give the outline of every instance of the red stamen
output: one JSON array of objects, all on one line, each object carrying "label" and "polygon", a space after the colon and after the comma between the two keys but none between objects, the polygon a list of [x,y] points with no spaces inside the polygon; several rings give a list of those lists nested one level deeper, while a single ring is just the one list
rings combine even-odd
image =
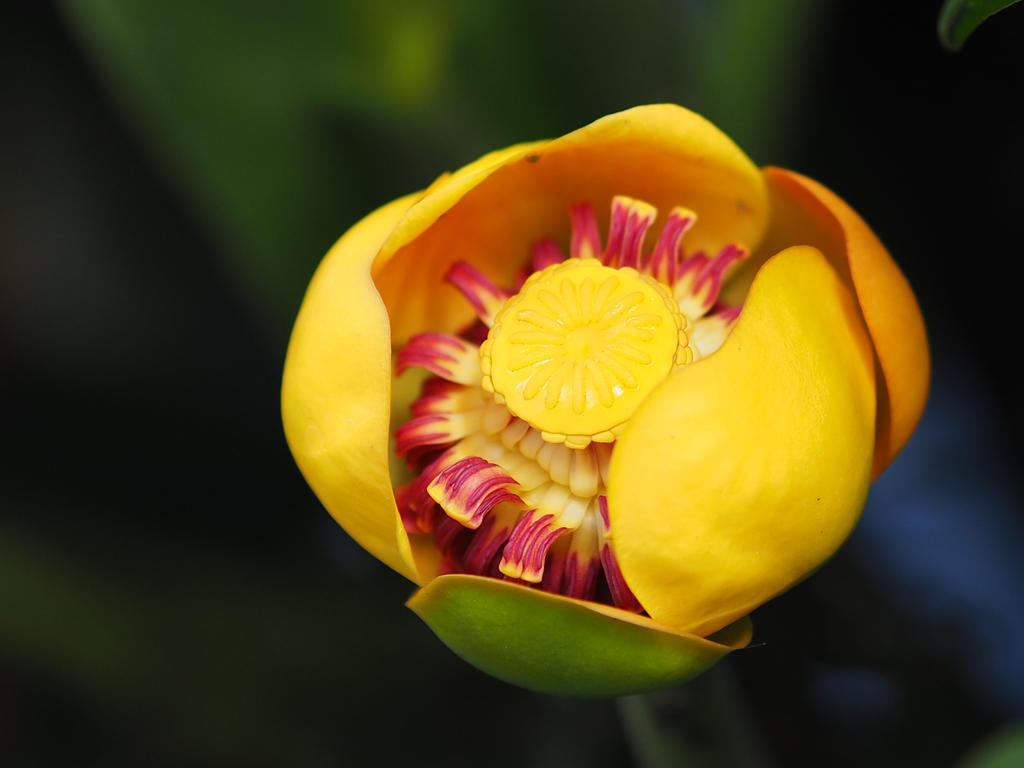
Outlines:
[{"label": "red stamen", "polygon": [[636,613],[643,613],[643,608],[626,583],[623,577],[613,550],[609,545],[603,545],[601,551],[601,563],[613,602],[618,607],[624,610]]},{"label": "red stamen", "polygon": [[396,501],[403,524],[408,533],[431,533],[436,527],[440,513],[440,508],[430,496],[427,489],[431,481],[446,467],[458,459],[453,448],[441,454],[425,467],[415,480],[397,489],[395,493]]},{"label": "red stamen", "polygon": [[592,599],[595,593],[601,568],[600,560],[596,558],[581,558],[576,550],[571,550],[565,564],[561,593],[574,598],[586,600]]},{"label": "red stamen", "polygon": [[404,528],[407,533],[428,533],[433,528],[432,522],[428,521],[421,522],[416,514],[409,505],[409,499],[412,492],[411,490],[414,482],[406,485],[396,488],[394,493],[396,503]]},{"label": "red stamen", "polygon": [[567,561],[569,536],[558,542],[552,548],[548,558],[540,585],[541,590],[561,595]]},{"label": "red stamen", "polygon": [[463,565],[466,572],[479,575],[492,575],[497,569],[497,559],[502,549],[505,545],[511,533],[511,526],[501,519],[501,515],[495,513],[487,516],[463,554]]},{"label": "red stamen", "polygon": [[564,261],[565,257],[558,245],[552,239],[546,239],[535,243],[532,247],[532,270],[536,272],[540,271],[551,265]]},{"label": "red stamen", "polygon": [[442,515],[437,525],[434,535],[435,546],[442,555],[441,573],[454,573],[463,572],[461,566],[462,554],[472,541],[474,532],[461,525],[458,521]]},{"label": "red stamen", "polygon": [[605,576],[614,604],[618,607],[631,612],[642,613],[643,609],[625,581],[610,542],[610,524],[607,501],[605,495],[598,497],[602,524],[603,538],[600,557]]}]

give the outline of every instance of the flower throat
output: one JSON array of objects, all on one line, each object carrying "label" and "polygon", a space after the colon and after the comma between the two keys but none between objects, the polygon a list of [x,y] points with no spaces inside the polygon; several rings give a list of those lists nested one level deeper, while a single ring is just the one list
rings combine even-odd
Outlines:
[{"label": "flower throat", "polygon": [[432,533],[442,558],[441,573],[468,573],[515,580],[572,597],[610,603],[634,612],[642,610],[623,579],[615,557],[606,498],[609,463],[616,439],[648,395],[672,371],[709,355],[723,344],[741,309],[717,305],[723,274],[747,252],[731,243],[711,257],[700,252],[684,255],[681,240],[697,219],[692,210],[673,208],[651,253],[643,253],[643,241],[657,214],[648,203],[621,196],[613,198],[608,237],[603,249],[593,206],[584,203],[571,207],[572,231],[569,259],[551,239],[534,244],[530,268],[514,293],[498,287],[466,262],[455,262],[446,278],[473,307],[479,320],[459,336],[430,332],[413,336],[397,355],[396,376],[414,365],[432,373],[411,408],[412,418],[396,430],[396,454],[406,460],[417,479],[395,491],[404,526],[411,533]]}]

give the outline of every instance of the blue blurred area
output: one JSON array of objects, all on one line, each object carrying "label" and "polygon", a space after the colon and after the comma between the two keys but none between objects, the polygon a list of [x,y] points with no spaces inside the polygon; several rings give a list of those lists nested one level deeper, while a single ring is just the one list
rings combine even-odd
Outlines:
[{"label": "blue blurred area", "polygon": [[815,705],[833,717],[862,731],[886,729],[887,725],[895,721],[901,707],[901,692],[892,680],[876,669],[868,667],[831,667],[823,666],[815,672],[810,694]]},{"label": "blue blurred area", "polygon": [[1003,415],[994,407],[988,385],[967,366],[951,369],[947,360],[939,358],[927,412],[905,452],[874,485],[860,524],[846,546],[851,556],[859,559],[898,610],[921,620],[930,630],[919,639],[922,644],[949,642],[937,636],[953,628],[959,641],[955,672],[961,677],[978,704],[1003,717],[1024,716],[1024,597],[1024,521],[1019,469],[1008,449]]},{"label": "blue blurred area", "polygon": [[[1024,524],[1021,514],[1019,477],[1002,441],[1005,435],[985,384],[968,367],[950,371],[940,359],[927,411],[907,449],[874,485],[862,519],[835,564],[838,569],[855,568],[863,590],[870,590],[877,612],[867,633],[875,638],[844,657],[824,659],[810,668],[808,692],[814,709],[876,749],[887,748],[907,723],[928,711],[913,693],[918,674],[936,681],[955,681],[960,692],[957,706],[997,722],[1012,722],[1024,715],[1024,646],[1018,640],[1024,630],[1024,561]],[[919,656],[923,663],[917,674],[908,674],[903,655]],[[841,577],[829,565],[822,575]]]}]

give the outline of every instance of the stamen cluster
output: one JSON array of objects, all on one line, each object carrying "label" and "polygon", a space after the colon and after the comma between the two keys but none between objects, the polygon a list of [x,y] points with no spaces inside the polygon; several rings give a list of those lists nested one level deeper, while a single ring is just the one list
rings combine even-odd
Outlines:
[{"label": "stamen cluster", "polygon": [[415,336],[397,353],[396,376],[414,365],[430,372],[410,419],[396,430],[396,453],[407,461],[417,479],[395,491],[404,526],[411,533],[431,533],[442,556],[442,572],[462,572],[516,580],[573,597],[605,602],[638,612],[642,610],[623,579],[615,558],[606,497],[609,466],[615,439],[649,390],[674,369],[711,354],[724,342],[741,309],[715,306],[726,269],[747,254],[733,243],[714,256],[682,253],[682,237],[697,218],[689,209],[672,210],[651,253],[643,253],[643,240],[657,213],[647,203],[620,196],[613,199],[607,243],[602,247],[593,206],[573,205],[569,260],[551,239],[534,244],[530,266],[515,293],[497,286],[468,263],[456,262],[446,277],[473,307],[479,320],[460,335],[426,333]]}]

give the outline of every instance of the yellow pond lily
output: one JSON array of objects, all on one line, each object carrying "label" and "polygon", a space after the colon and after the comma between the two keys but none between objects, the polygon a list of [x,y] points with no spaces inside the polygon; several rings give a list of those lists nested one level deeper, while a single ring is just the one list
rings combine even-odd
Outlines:
[{"label": "yellow pond lily", "polygon": [[919,307],[901,271],[858,215],[824,186],[787,170],[758,168],[710,122],[676,105],[653,105],[613,114],[560,138],[499,150],[367,216],[337,241],[312,279],[293,331],[284,372],[282,407],[287,440],[302,472],[323,504],[357,543],[420,587],[408,603],[457,654],[499,678],[541,691],[608,696],[647,690],[689,678],[750,639],[749,612],[805,577],[833,554],[854,527],[872,481],[902,448],[920,417],[928,389],[929,353]]}]

